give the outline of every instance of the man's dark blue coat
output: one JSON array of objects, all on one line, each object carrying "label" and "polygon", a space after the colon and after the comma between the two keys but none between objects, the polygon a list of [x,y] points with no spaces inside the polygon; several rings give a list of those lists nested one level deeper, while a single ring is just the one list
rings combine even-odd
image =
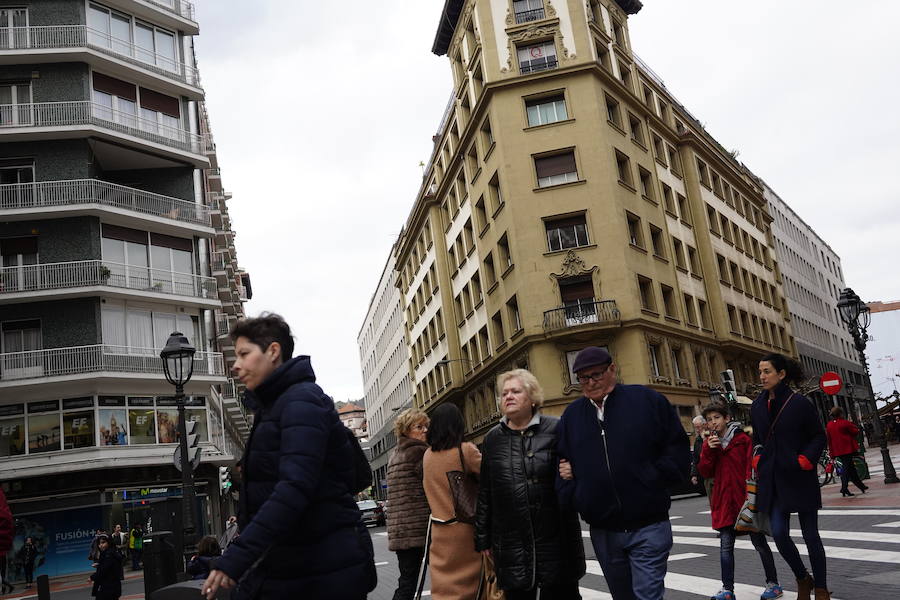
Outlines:
[{"label": "man's dark blue coat", "polygon": [[354,481],[353,456],[343,425],[339,420],[332,401],[316,383],[309,357],[301,355],[283,364],[252,392],[246,404],[256,408],[255,420],[243,459],[243,483],[239,516],[240,534],[215,563],[215,567],[240,583],[232,596],[237,600],[253,598],[362,599],[376,584],[372,542],[350,491]]},{"label": "man's dark blue coat", "polygon": [[616,531],[632,530],[668,519],[668,511],[671,503],[668,486],[687,480],[690,469],[690,452],[689,439],[675,409],[662,394],[644,386],[618,384],[604,402],[604,426],[599,425],[595,404],[589,399],[581,396],[566,408],[557,427],[557,448],[559,457],[569,460],[572,466],[574,479],[567,481],[557,478],[557,490],[561,506],[575,508],[586,522],[595,527]]}]

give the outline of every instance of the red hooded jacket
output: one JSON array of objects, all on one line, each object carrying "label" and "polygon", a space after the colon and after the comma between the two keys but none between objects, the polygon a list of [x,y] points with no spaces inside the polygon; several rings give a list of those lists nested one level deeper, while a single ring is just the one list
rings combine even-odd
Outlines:
[{"label": "red hooded jacket", "polygon": [[855,453],[858,448],[856,437],[859,432],[858,427],[847,419],[833,419],[826,424],[826,431],[828,442],[829,452],[832,457],[837,457]]},{"label": "red hooded jacket", "polygon": [[735,525],[736,520],[746,498],[746,480],[749,474],[752,446],[751,438],[742,431],[737,431],[725,450],[720,446],[716,448],[709,447],[707,439],[703,444],[698,470],[703,478],[715,478],[710,502],[713,529],[718,529]]},{"label": "red hooded jacket", "polygon": [[14,535],[14,524],[11,512],[2,489],[0,489],[0,558],[4,557],[12,546]]}]

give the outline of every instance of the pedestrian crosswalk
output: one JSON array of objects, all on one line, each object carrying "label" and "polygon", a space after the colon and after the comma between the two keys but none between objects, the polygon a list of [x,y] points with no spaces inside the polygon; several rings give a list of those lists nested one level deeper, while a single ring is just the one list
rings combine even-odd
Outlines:
[{"label": "pedestrian crosswalk", "polygon": [[[824,543],[828,563],[829,583],[833,600],[898,597],[900,593],[900,572],[896,568],[900,560],[900,509],[886,508],[853,508],[820,510],[820,534]],[[672,519],[673,547],[668,560],[668,571],[665,580],[666,600],[695,600],[708,598],[720,589],[719,540],[711,528],[705,499],[692,499],[674,503]],[[736,573],[735,593],[740,600],[757,600],[765,585],[760,561],[748,537],[739,537],[735,545]],[[583,531],[587,560],[587,573],[579,583],[583,600],[611,600],[602,571],[594,558],[588,531]],[[796,585],[793,575],[781,558],[773,541],[769,538],[769,544],[775,554],[778,573],[785,588],[783,600],[796,600]],[[792,529],[791,534],[804,561],[808,565],[807,552],[800,529]],[[389,580],[383,594],[369,595],[370,600],[386,600],[391,597]],[[388,566],[379,561],[379,570],[395,568],[395,560],[391,556]],[[379,537],[386,546],[386,539],[375,533]],[[424,597],[431,597],[427,589]]]}]

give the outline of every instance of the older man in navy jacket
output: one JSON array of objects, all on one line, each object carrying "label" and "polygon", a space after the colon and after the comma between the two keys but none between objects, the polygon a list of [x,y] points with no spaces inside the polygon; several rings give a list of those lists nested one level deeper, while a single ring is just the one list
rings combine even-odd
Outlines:
[{"label": "older man in navy jacket", "polygon": [[644,386],[618,384],[612,357],[602,348],[587,347],[577,355],[573,368],[585,394],[566,408],[557,427],[560,468],[557,489],[561,505],[574,507],[591,527],[591,541],[614,600],[658,600],[663,598],[667,558],[673,542],[668,512],[670,505],[668,486],[686,480],[691,469],[688,437],[675,410],[663,395]]}]

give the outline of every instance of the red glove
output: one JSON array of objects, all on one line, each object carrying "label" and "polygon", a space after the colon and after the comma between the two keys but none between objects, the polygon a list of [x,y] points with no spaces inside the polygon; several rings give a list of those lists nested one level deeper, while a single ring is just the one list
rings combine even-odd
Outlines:
[{"label": "red glove", "polygon": [[805,455],[798,455],[798,462],[801,468],[806,471],[809,471],[814,469],[813,465]]},{"label": "red glove", "polygon": [[761,458],[761,455],[757,455],[752,458],[752,466],[753,470],[758,468],[758,464]]}]

